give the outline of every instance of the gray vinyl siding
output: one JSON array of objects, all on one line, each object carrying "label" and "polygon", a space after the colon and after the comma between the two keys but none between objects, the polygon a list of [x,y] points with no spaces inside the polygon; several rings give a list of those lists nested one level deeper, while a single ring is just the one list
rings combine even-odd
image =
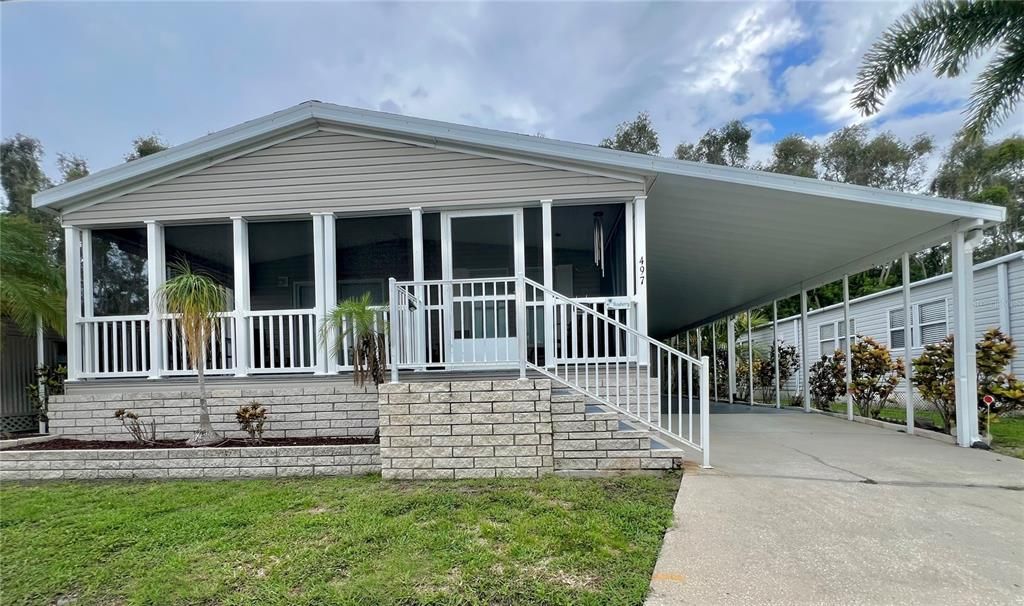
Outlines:
[{"label": "gray vinyl siding", "polygon": [[[1020,348],[1024,350],[1024,254],[1017,253],[983,265],[974,272],[975,316],[976,338],[992,327],[998,327],[1011,336]],[[888,320],[889,310],[902,308],[902,289],[895,289],[878,294],[851,300],[851,314],[856,334],[872,337],[891,348]],[[944,300],[947,308],[947,333],[954,331],[952,300],[952,278],[949,274],[911,286],[911,304],[915,305],[935,300]],[[822,354],[819,338],[819,326],[843,319],[842,304],[809,313],[809,363],[813,364]],[[800,325],[798,316],[779,320],[780,340],[788,344],[795,344],[801,349],[799,332],[792,327]],[[767,347],[771,342],[772,329],[770,325],[753,330],[753,342]],[[1005,301],[1000,301],[998,278],[1000,265],[1005,266],[1007,274],[1008,296]],[[1012,371],[1019,375],[1024,371],[1024,353],[1019,352],[1012,364]],[[1000,313],[1008,305],[1010,326],[1001,326]],[[796,380],[790,380],[782,391],[797,391],[800,383]],[[923,347],[911,346],[911,356],[916,357],[922,352]],[[903,348],[899,347],[892,352],[899,358],[903,358]],[[745,341],[747,335],[738,335],[739,340]]]},{"label": "gray vinyl siding", "polygon": [[133,222],[149,219],[170,221],[235,216],[266,216],[326,211],[395,209],[416,206],[533,202],[550,197],[555,200],[626,197],[645,193],[643,183],[528,163],[345,134],[317,131],[108,200],[65,214],[64,221],[74,224]]}]

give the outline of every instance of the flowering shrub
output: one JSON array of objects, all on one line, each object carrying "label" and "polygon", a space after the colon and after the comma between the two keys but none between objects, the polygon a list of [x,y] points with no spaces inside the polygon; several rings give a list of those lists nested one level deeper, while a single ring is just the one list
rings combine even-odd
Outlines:
[{"label": "flowering shrub", "polygon": [[821,410],[829,410],[830,405],[846,393],[845,382],[845,354],[840,350],[836,350],[832,356],[824,355],[809,368],[809,376],[812,405]]}]

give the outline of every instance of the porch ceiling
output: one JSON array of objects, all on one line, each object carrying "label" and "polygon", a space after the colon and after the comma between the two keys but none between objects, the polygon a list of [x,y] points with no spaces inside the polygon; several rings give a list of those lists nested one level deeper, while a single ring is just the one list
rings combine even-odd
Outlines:
[{"label": "porch ceiling", "polygon": [[760,305],[774,298],[798,293],[802,282],[809,288],[898,256],[891,248],[906,243],[913,252],[942,236],[957,218],[946,213],[877,204],[865,204],[838,197],[765,188],[754,185],[676,175],[661,174],[650,191],[647,204],[647,223],[649,329],[652,335],[665,336],[751,304]]}]

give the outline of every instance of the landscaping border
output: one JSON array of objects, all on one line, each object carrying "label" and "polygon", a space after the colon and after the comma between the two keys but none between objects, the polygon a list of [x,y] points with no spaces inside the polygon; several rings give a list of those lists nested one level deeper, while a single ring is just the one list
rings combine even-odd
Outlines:
[{"label": "landscaping border", "polygon": [[0,450],[0,481],[21,480],[93,479],[163,479],[265,477],[338,476],[380,474],[380,444],[247,447],[176,449],[63,450]]}]

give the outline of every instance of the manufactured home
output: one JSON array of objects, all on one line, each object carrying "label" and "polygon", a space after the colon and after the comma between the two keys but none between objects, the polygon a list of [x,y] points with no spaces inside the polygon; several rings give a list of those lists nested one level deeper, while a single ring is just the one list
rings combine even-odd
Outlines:
[{"label": "manufactured home", "polygon": [[[300,435],[371,433],[413,415],[407,408],[429,400],[415,385],[444,378],[495,392],[468,396],[471,401],[504,402],[505,378],[550,381],[555,393],[566,389],[636,428],[700,450],[708,463],[708,361],[665,345],[660,339],[937,243],[952,242],[954,262],[951,314],[964,320],[955,325],[973,334],[972,284],[964,278],[980,231],[1004,220],[1004,208],[682,161],[310,101],[39,193],[33,204],[59,211],[67,239],[69,393],[50,415],[53,430],[72,436],[117,434],[112,421],[88,410],[127,401],[159,418],[168,434],[186,431],[195,418],[193,382],[175,317],[162,313],[156,294],[178,260],[200,268],[232,291],[232,302],[207,350],[206,368],[217,397],[230,404],[254,393],[280,407],[270,430]],[[364,293],[379,305],[379,327],[388,337],[389,384],[378,401],[365,393],[350,404],[330,389],[350,381],[350,349],[319,338],[324,317],[339,300]],[[405,389],[410,403],[388,409]],[[447,414],[477,423],[476,413],[454,413]],[[536,427],[551,432],[542,412]],[[215,409],[226,430],[231,418]],[[958,390],[971,393],[968,377]]]},{"label": "manufactured home", "polygon": [[[1024,253],[1018,252],[974,265],[974,287],[975,341],[991,328],[998,328],[1019,344],[1024,342]],[[750,330],[755,352],[768,352],[775,341],[796,347],[798,354],[813,363],[823,356],[845,348],[845,327],[843,304],[836,304],[807,312],[809,340],[804,352],[800,315],[778,318],[777,325],[771,321]],[[911,360],[919,356],[927,345],[936,343],[954,332],[953,295],[952,275],[947,273],[912,283],[910,287],[911,318],[910,349]],[[903,288],[892,288],[874,294],[850,300],[850,325],[852,334],[871,337],[891,350],[894,356],[902,359],[905,355]],[[781,385],[781,400],[786,403],[801,392],[802,378],[799,370]],[[744,396],[750,397],[750,377],[742,373],[736,381]],[[1019,376],[1024,370],[1024,360],[1018,355],[1006,370]],[[921,409],[928,407],[915,392],[914,407]],[[739,343],[745,344],[748,336],[742,333],[736,337]],[[896,394],[901,403],[905,404],[902,390]],[[746,348],[742,347],[741,357],[746,354]]]}]

